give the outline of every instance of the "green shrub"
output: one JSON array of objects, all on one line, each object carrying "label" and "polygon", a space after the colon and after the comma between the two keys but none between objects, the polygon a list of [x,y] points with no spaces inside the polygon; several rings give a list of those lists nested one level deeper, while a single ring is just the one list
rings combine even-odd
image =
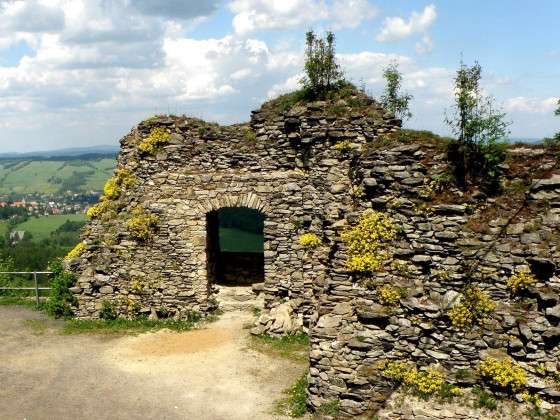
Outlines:
[{"label": "green shrub", "polygon": [[247,128],[244,132],[244,140],[249,143],[255,143],[256,141],[256,135],[254,131],[249,128]]},{"label": "green shrub", "polygon": [[77,303],[76,296],[68,289],[76,284],[76,278],[74,274],[64,271],[64,270],[61,260],[55,260],[49,267],[53,274],[53,278],[51,285],[50,295],[46,304],[46,309],[48,314],[56,318],[67,318],[73,316],[72,306]]},{"label": "green shrub", "polygon": [[102,303],[102,307],[99,314],[99,317],[104,320],[113,320],[117,318],[117,313],[115,307],[115,305],[111,302],[107,300],[103,300]]}]

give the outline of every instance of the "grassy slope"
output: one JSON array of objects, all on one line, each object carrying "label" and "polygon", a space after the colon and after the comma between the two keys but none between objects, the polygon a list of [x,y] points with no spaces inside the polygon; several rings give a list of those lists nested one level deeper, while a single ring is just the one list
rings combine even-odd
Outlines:
[{"label": "grassy slope", "polygon": [[111,175],[115,166],[115,159],[101,159],[66,161],[21,161],[17,162],[11,161],[0,161],[0,194],[16,193],[20,194],[35,193],[55,193],[59,190],[63,181],[73,179],[76,174],[93,171],[92,175],[87,175],[86,182],[82,187],[83,191],[92,190],[101,191],[104,183]]},{"label": "grassy slope", "polygon": [[24,230],[31,233],[35,242],[49,237],[51,232],[55,230],[68,220],[73,221],[86,221],[86,214],[73,214],[71,215],[53,215],[36,218],[32,218],[23,223],[19,224],[14,230]]},{"label": "grassy slope", "polygon": [[0,221],[0,237],[1,237],[5,236],[8,232],[9,228],[8,229],[8,224],[2,221]]},{"label": "grassy slope", "polygon": [[239,252],[263,252],[263,239],[262,235],[248,232],[232,228],[220,228],[220,247],[222,251]]}]

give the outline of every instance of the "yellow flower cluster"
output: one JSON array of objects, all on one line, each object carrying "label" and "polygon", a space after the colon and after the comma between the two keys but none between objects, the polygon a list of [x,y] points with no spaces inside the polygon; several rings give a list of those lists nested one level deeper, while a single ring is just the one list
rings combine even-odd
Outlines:
[{"label": "yellow flower cluster", "polygon": [[524,391],[524,392],[520,394],[521,399],[532,404],[536,407],[538,408],[542,405],[542,400],[540,396],[536,394],[532,394],[527,391]]},{"label": "yellow flower cluster", "polygon": [[104,194],[107,199],[115,199],[119,198],[123,191],[133,186],[136,182],[136,178],[132,172],[126,169],[117,169],[114,176],[111,177],[106,183],[104,187]]},{"label": "yellow flower cluster", "polygon": [[317,247],[321,245],[321,240],[316,234],[312,233],[306,233],[299,236],[299,244],[306,248],[313,248]]},{"label": "yellow flower cluster", "polygon": [[159,282],[155,280],[150,280],[134,279],[131,284],[132,293],[139,294],[152,292],[160,286]]},{"label": "yellow flower cluster", "polygon": [[142,141],[138,147],[141,152],[149,154],[153,154],[157,151],[160,146],[169,142],[170,135],[164,127],[155,127],[151,129],[149,136]]},{"label": "yellow flower cluster", "polygon": [[116,177],[112,177],[105,183],[104,188],[104,196],[108,199],[116,199],[120,196],[122,191],[120,187],[117,183]]},{"label": "yellow flower cluster", "polygon": [[80,256],[85,250],[85,246],[84,242],[79,242],[64,258],[65,260],[69,260]]},{"label": "yellow flower cluster", "polygon": [[535,285],[537,282],[536,278],[529,272],[522,271],[512,275],[507,281],[507,286],[513,294],[517,294],[520,290],[525,290],[531,286]]},{"label": "yellow flower cluster", "polygon": [[149,239],[156,229],[159,221],[158,217],[154,215],[149,213],[145,210],[138,207],[133,210],[133,216],[128,220],[127,224],[127,228],[132,237],[141,240],[145,240]]},{"label": "yellow flower cluster", "polygon": [[361,198],[365,196],[365,190],[363,186],[361,185],[357,186],[352,186],[350,189],[349,193],[351,197],[356,198]]},{"label": "yellow flower cluster", "polygon": [[399,303],[401,296],[400,290],[396,287],[390,284],[386,284],[377,288],[376,292],[378,301],[383,305],[392,306],[396,305]]},{"label": "yellow flower cluster", "polygon": [[479,367],[479,371],[482,377],[494,385],[513,392],[517,392],[527,385],[527,376],[525,370],[518,364],[508,357],[501,360],[489,357],[480,363]]},{"label": "yellow flower cluster", "polygon": [[479,288],[477,286],[469,285],[463,290],[461,302],[452,307],[448,313],[453,326],[458,328],[465,329],[471,328],[475,324],[480,325],[494,310],[494,305],[491,301],[489,296]]},{"label": "yellow flower cluster", "polygon": [[130,317],[133,317],[139,311],[140,307],[139,303],[134,299],[129,296],[130,297],[121,297],[119,300],[120,305],[125,307],[126,314]]},{"label": "yellow flower cluster", "polygon": [[348,140],[343,140],[343,141],[336,143],[332,148],[341,152],[345,152],[351,150],[352,146],[351,142]]},{"label": "yellow flower cluster", "polygon": [[390,259],[390,255],[386,252],[381,250],[383,243],[396,239],[397,230],[389,217],[382,213],[371,210],[367,210],[360,218],[357,225],[342,232],[342,239],[346,244],[350,258],[347,262],[347,268],[352,271],[363,272],[370,272],[377,271]]},{"label": "yellow flower cluster", "polygon": [[[445,379],[442,373],[430,367],[420,370],[411,362],[389,361],[385,360],[378,363],[377,366],[383,376],[397,382],[411,387],[419,393],[425,396],[432,395],[440,391],[445,384]],[[460,391],[458,387],[451,387],[451,393],[457,395]]]},{"label": "yellow flower cluster", "polygon": [[86,213],[87,216],[92,219],[96,219],[100,217],[111,207],[110,202],[103,197],[102,197],[99,203],[89,208]]}]

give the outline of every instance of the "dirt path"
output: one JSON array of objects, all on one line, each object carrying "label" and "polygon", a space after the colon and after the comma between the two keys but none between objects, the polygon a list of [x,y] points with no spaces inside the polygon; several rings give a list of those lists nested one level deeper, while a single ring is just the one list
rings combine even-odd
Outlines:
[{"label": "dirt path", "polygon": [[114,337],[82,335],[60,335],[60,323],[48,320],[41,314],[26,308],[11,306],[0,306],[0,419],[7,419],[206,419],[274,419],[281,418],[272,414],[274,403],[281,395],[282,390],[295,381],[306,367],[284,359],[279,359],[248,349],[248,331],[242,327],[252,319],[249,313],[237,312],[227,313],[217,322],[207,325],[204,329],[181,333],[175,333],[162,331],[134,336]]}]

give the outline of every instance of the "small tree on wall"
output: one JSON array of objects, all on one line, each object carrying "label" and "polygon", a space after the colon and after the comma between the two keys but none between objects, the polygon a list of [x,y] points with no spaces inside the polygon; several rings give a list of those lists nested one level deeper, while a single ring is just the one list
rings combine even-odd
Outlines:
[{"label": "small tree on wall", "polygon": [[305,88],[311,91],[314,96],[320,97],[324,97],[327,92],[343,80],[343,75],[336,61],[335,54],[335,37],[333,33],[328,31],[324,38],[319,37],[312,31],[306,32],[305,72],[305,76],[302,81]]},{"label": "small tree on wall", "polygon": [[383,94],[381,97],[381,102],[386,109],[394,114],[398,118],[402,120],[411,118],[412,114],[409,109],[409,102],[412,100],[413,96],[409,94],[400,92],[403,78],[402,74],[398,68],[398,64],[395,62],[387,66],[384,70],[383,76],[386,81],[386,86]]},{"label": "small tree on wall", "polygon": [[448,156],[454,167],[455,176],[459,186],[466,188],[470,182],[482,180],[483,187],[490,191],[494,191],[499,188],[499,174],[498,165],[503,162],[505,155],[502,141],[509,134],[508,127],[510,123],[505,121],[505,114],[496,108],[492,97],[483,95],[480,86],[482,68],[477,62],[470,67],[461,62],[455,78],[455,102],[451,115],[446,115],[445,120],[457,137],[457,141],[450,145]]},{"label": "small tree on wall", "polygon": [[[560,131],[559,131],[551,138],[544,138],[543,140],[543,144],[548,147],[555,148],[556,148],[560,147]],[[556,116],[560,116],[560,98],[558,101],[558,110],[557,108],[554,112]]]},{"label": "small tree on wall", "polygon": [[[557,116],[560,116],[560,98],[558,101],[558,107],[555,112],[556,117]],[[560,143],[560,131],[556,133],[554,139],[555,137],[556,141]]]}]

